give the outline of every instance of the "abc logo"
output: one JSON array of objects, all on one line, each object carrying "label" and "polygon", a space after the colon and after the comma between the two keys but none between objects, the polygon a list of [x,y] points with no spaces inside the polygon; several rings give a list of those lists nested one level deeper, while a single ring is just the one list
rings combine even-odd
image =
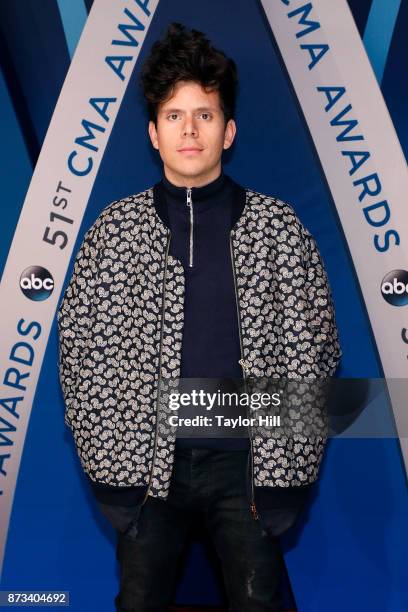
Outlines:
[{"label": "abc logo", "polygon": [[385,300],[390,304],[394,306],[403,306],[408,304],[408,272],[404,270],[398,269],[390,272],[383,279],[381,285],[381,293]]},{"label": "abc logo", "polygon": [[54,286],[54,281],[49,271],[42,267],[38,266],[30,266],[23,271],[20,278],[20,287],[24,295],[28,298],[34,301],[41,301],[47,299],[52,293]]}]

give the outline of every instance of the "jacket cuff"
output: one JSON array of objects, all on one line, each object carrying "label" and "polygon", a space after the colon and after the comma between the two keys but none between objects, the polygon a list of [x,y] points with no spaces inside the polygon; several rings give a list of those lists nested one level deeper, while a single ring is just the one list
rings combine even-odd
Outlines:
[{"label": "jacket cuff", "polygon": [[88,480],[95,496],[98,501],[104,504],[122,506],[134,506],[142,503],[147,491],[147,486],[119,487],[93,481],[87,474]]},{"label": "jacket cuff", "polygon": [[314,483],[306,485],[283,487],[276,486],[272,487],[255,487],[255,502],[256,506],[259,511],[272,509],[303,508],[309,498]]}]

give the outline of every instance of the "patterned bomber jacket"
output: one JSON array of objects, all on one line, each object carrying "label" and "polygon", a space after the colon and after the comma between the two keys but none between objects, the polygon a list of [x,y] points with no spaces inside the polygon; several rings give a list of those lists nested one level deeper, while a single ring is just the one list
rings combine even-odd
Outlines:
[{"label": "patterned bomber jacket", "polygon": [[[173,465],[176,433],[160,425],[166,412],[166,394],[160,387],[173,384],[180,375],[185,279],[182,264],[169,253],[171,232],[158,213],[154,187],[113,202],[105,208],[85,235],[75,260],[73,271],[57,313],[59,340],[59,375],[65,401],[65,422],[71,428],[82,467],[94,486],[118,491],[139,490],[144,503],[149,496],[167,499]],[[242,195],[242,212],[230,233],[231,264],[234,277],[241,349],[242,379],[320,379],[330,377],[335,373],[341,354],[330,287],[315,240],[299,220],[291,206],[283,201],[235,184]],[[310,437],[300,434],[276,437],[252,432],[248,465],[248,495],[255,518],[267,491],[287,493],[308,489],[317,478],[326,442],[324,433]]]}]

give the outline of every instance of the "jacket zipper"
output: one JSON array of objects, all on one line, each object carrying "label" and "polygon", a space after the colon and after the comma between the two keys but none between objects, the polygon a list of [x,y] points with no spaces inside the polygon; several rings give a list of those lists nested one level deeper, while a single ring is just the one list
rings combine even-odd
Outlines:
[{"label": "jacket zipper", "polygon": [[161,384],[162,349],[163,339],[164,316],[165,306],[165,285],[167,269],[167,264],[171,234],[169,229],[166,250],[163,282],[162,303],[161,324],[159,354],[159,370],[158,391],[156,405],[155,439],[154,444],[154,448],[152,460],[152,465],[149,478],[148,487],[141,505],[144,505],[147,499],[151,487],[157,448],[157,426],[159,414],[159,404]]},{"label": "jacket zipper", "polygon": [[189,241],[190,239],[189,246],[189,267],[193,267],[193,206],[191,192],[192,192],[191,188],[186,188],[187,192],[187,207],[189,207],[190,211],[190,234]]},{"label": "jacket zipper", "polygon": [[[243,358],[243,349],[241,325],[241,321],[239,305],[239,301],[237,293],[237,289],[235,265],[233,250],[231,232],[230,234],[230,248],[234,282],[235,296],[237,309],[238,323],[240,346],[241,358],[238,363],[242,366],[243,373],[245,392],[247,392],[246,379],[246,374],[249,373],[249,362]],[[253,519],[258,521],[259,517],[255,503],[254,490],[254,480],[253,457],[253,444],[250,425],[248,425],[250,444],[251,472],[251,501],[250,508]]]}]

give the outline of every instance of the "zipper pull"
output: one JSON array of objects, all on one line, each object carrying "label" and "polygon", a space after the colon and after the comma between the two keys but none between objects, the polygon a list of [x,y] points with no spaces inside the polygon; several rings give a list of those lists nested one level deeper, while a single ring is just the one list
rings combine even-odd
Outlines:
[{"label": "zipper pull", "polygon": [[259,519],[259,515],[258,513],[254,502],[252,502],[250,506],[251,513],[254,520],[258,520]]},{"label": "zipper pull", "polygon": [[187,188],[187,207],[189,207],[190,211],[190,234],[189,238],[190,242],[189,247],[189,266],[193,268],[193,206],[191,194],[192,191],[191,188]]},{"label": "zipper pull", "polygon": [[244,370],[245,371],[248,373],[249,373],[249,366],[250,366],[249,362],[243,359],[240,359],[238,362]]}]

